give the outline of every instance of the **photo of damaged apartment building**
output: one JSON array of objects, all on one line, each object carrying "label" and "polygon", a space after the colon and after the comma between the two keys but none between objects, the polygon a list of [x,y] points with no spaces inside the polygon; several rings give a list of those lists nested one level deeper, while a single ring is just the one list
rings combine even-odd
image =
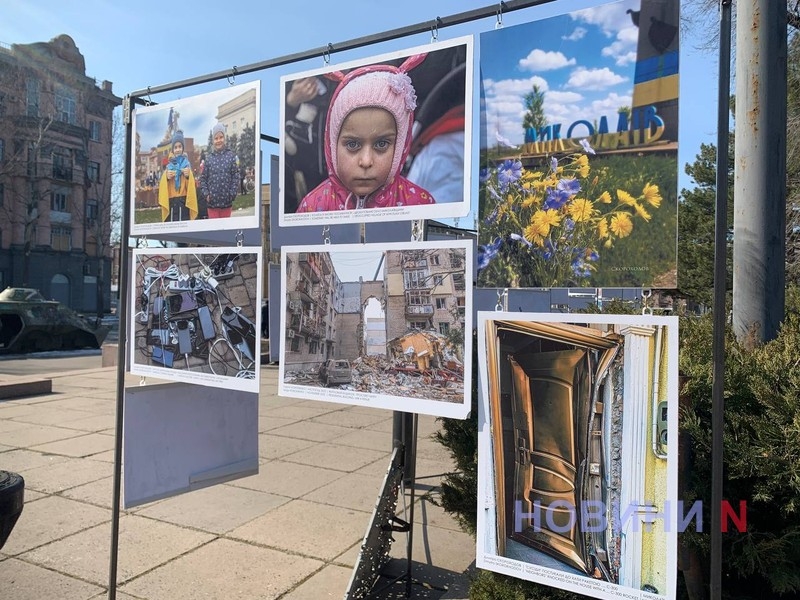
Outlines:
[{"label": "photo of damaged apartment building", "polygon": [[[285,382],[312,386],[335,385],[352,391],[427,398],[448,401],[461,401],[463,394],[464,354],[464,326],[467,307],[465,249],[445,247],[378,251],[287,252],[285,258],[284,278],[286,302],[284,352]],[[333,369],[338,370],[335,378],[328,378]]]}]

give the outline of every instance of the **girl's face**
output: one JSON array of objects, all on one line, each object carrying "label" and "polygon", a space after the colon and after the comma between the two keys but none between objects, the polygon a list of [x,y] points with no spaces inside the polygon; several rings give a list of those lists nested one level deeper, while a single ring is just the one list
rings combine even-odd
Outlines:
[{"label": "girl's face", "polygon": [[225,135],[221,132],[216,132],[213,137],[213,143],[214,149],[218,151],[223,149],[225,146]]},{"label": "girl's face", "polygon": [[341,182],[353,193],[359,196],[365,196],[373,192],[385,183],[391,169],[396,143],[396,125],[393,115],[384,109],[375,107],[362,107],[354,110],[344,119],[337,142],[337,158],[336,171]]},{"label": "girl's face", "polygon": [[184,150],[183,148],[183,144],[180,142],[175,142],[173,146],[173,154],[176,156],[182,155]]}]

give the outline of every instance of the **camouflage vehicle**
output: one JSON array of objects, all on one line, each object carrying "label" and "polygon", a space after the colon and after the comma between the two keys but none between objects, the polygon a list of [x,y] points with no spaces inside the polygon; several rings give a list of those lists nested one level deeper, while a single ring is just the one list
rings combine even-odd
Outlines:
[{"label": "camouflage vehicle", "polygon": [[33,352],[66,349],[89,348],[99,348],[109,331],[107,327],[96,327],[69,308],[56,301],[48,301],[37,290],[29,288],[7,288],[0,293],[0,354]]}]

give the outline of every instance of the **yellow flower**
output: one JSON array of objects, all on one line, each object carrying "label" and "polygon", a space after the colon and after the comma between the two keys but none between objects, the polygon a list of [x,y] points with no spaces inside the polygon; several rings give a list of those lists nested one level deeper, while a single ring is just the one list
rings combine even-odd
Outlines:
[{"label": "yellow flower", "polygon": [[592,202],[587,199],[580,198],[576,198],[568,206],[567,211],[576,223],[586,221],[590,219],[594,211]]},{"label": "yellow flower", "polygon": [[624,238],[631,234],[633,228],[633,224],[628,213],[617,213],[611,217],[610,228],[613,233],[620,238]]},{"label": "yellow flower", "polygon": [[630,194],[627,191],[618,189],[616,193],[619,201],[623,204],[632,206],[636,203],[636,199]]},{"label": "yellow flower", "polygon": [[534,213],[529,224],[525,229],[523,233],[525,238],[532,242],[539,243],[538,237],[547,237],[550,233],[551,226],[557,226],[560,222],[561,217],[555,209],[548,209],[546,210],[539,210]]},{"label": "yellow flower", "polygon": [[544,241],[543,236],[541,235],[539,226],[532,223],[523,230],[523,236],[529,241],[534,244],[538,246],[542,246]]},{"label": "yellow flower", "polygon": [[603,218],[598,222],[597,227],[598,236],[601,240],[609,236],[609,232],[607,219]]},{"label": "yellow flower", "polygon": [[599,202],[605,204],[609,204],[613,201],[612,200],[611,196],[608,191],[604,191],[597,200]]},{"label": "yellow flower", "polygon": [[657,209],[660,205],[662,200],[658,186],[654,184],[648,183],[644,186],[643,193],[644,199],[652,206]]},{"label": "yellow flower", "polygon": [[522,202],[522,206],[526,208],[530,208],[531,206],[538,205],[541,199],[540,196],[534,193],[529,194],[525,195]]},{"label": "yellow flower", "polygon": [[529,183],[539,179],[543,176],[543,173],[539,171],[533,172],[524,170],[521,176],[521,180],[524,182]]},{"label": "yellow flower", "polygon": [[576,165],[578,174],[583,178],[587,178],[590,172],[590,168],[588,158],[586,155],[580,155],[576,161]]},{"label": "yellow flower", "polygon": [[644,220],[648,222],[650,221],[651,215],[645,210],[643,206],[638,203],[634,203],[634,208],[636,213]]}]

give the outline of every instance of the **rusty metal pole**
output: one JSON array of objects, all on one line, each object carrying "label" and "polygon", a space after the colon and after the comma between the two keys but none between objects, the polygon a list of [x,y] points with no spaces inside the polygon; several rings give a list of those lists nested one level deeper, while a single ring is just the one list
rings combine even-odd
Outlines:
[{"label": "rusty metal pole", "polygon": [[772,0],[738,0],[737,5],[736,44],[736,103],[735,111],[736,135],[735,152],[733,282],[733,328],[738,339],[746,344],[760,344],[774,338],[784,317],[785,295],[785,248],[787,77],[787,2]]}]

